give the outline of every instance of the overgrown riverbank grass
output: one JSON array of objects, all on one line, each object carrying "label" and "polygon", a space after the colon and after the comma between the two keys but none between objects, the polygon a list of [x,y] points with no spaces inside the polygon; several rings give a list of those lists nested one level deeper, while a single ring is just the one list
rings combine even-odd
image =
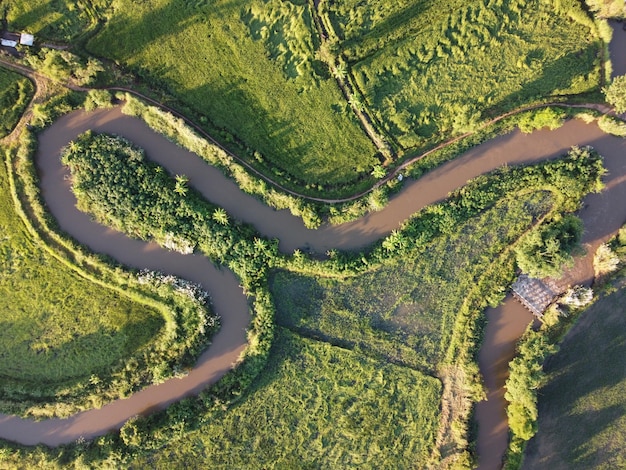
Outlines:
[{"label": "overgrown riverbank grass", "polygon": [[343,97],[324,65],[315,60],[317,44],[307,3],[221,1],[217,3],[155,0],[136,4],[114,0],[111,13],[102,31],[89,42],[88,48],[95,53],[122,63],[156,86],[164,88],[193,110],[206,116],[212,131],[223,129],[241,139],[252,151],[251,163],[263,167],[277,178],[285,180],[291,175],[306,184],[337,184],[354,180],[356,174],[368,174],[376,161],[374,148],[347,107]]},{"label": "overgrown riverbank grass", "polygon": [[30,80],[6,69],[0,67],[0,138],[6,136],[13,129],[32,96],[34,91],[33,86]]},{"label": "overgrown riverbank grass", "polygon": [[596,25],[576,0],[546,1],[533,0],[447,2],[445,6],[435,1],[422,2],[408,1],[390,3],[382,1],[360,3],[355,0],[347,2],[322,2],[320,9],[333,39],[332,46],[347,62],[350,77],[363,97],[363,102],[373,114],[386,134],[392,138],[399,150],[423,147],[442,140],[451,134],[460,134],[473,129],[483,120],[537,100],[583,93],[597,89],[600,83],[600,56],[602,42]]},{"label": "overgrown riverbank grass", "polygon": [[6,162],[12,173],[7,173],[2,167],[2,239],[0,243],[3,267],[0,285],[4,310],[2,350],[2,386],[0,390],[1,411],[43,417],[68,415],[84,409],[101,406],[107,402],[127,395],[150,383],[159,382],[191,365],[209,338],[216,324],[205,303],[192,298],[175,284],[150,282],[141,285],[136,276],[93,256],[55,232],[40,202],[32,159],[34,154],[32,136],[26,131],[17,147],[7,149]]}]

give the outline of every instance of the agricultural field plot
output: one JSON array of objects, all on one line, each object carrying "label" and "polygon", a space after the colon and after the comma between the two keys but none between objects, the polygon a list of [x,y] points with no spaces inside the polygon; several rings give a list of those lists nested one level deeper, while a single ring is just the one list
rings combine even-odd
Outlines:
[{"label": "agricultural field plot", "polygon": [[238,137],[255,153],[254,163],[274,172],[275,177],[293,177],[304,185],[334,185],[353,180],[360,174],[368,175],[377,161],[373,145],[362,130],[326,67],[315,55],[319,45],[306,2],[252,1],[231,1],[203,2],[154,0],[138,3],[114,0],[105,26],[86,46],[97,55],[108,57],[130,68],[155,86],[164,88],[195,111],[204,115],[217,128],[224,129]]},{"label": "agricultural field plot", "polygon": [[0,309],[2,313],[0,333],[0,374],[4,399],[11,397],[13,385],[19,391],[40,389],[40,397],[54,394],[54,390],[81,383],[88,383],[90,377],[104,374],[150,341],[164,325],[162,314],[156,310],[134,302],[83,278],[51,256],[32,239],[14,209],[4,164],[0,168]]},{"label": "agricultural field plot", "polygon": [[447,2],[405,0],[398,2],[350,0],[346,2],[321,2],[321,15],[330,32],[336,52],[347,61],[351,77],[363,96],[363,103],[374,115],[383,131],[395,141],[400,151],[425,146],[473,129],[482,121],[536,100],[596,91],[600,82],[600,56],[602,48],[597,27],[578,1],[496,0],[451,1]]},{"label": "agricultural field plot", "polygon": [[28,79],[6,69],[0,68],[0,138],[6,136],[15,126],[28,103],[34,91],[32,84]]},{"label": "agricultural field plot", "polygon": [[301,338],[283,329],[278,329],[267,366],[261,377],[236,406],[211,418],[197,430],[134,462],[131,467],[180,468],[184,466],[200,467],[249,468],[252,462],[256,468],[409,468],[416,462],[426,462],[429,457],[437,427],[441,386],[439,381],[413,370],[374,360],[363,355],[324,343]]},{"label": "agricultural field plot", "polygon": [[[394,249],[389,250],[390,261],[374,271],[355,278],[339,279],[299,275],[281,270],[272,277],[272,288],[277,308],[277,322],[298,332],[348,347],[357,347],[377,356],[434,374],[448,347],[456,316],[464,302],[483,274],[499,255],[540,217],[552,208],[552,194],[546,190],[527,194],[519,190],[513,196],[504,198],[493,207],[466,223],[450,225],[446,233],[418,249],[409,250],[401,256],[393,256]],[[414,242],[409,236],[399,233],[390,237],[395,245],[411,246]]]},{"label": "agricultural field plot", "polygon": [[[622,275],[615,283],[614,292],[601,298],[585,312],[560,345],[560,350],[546,363],[547,384],[539,390],[539,431],[527,446],[523,468],[584,469],[592,468],[605,469],[624,468],[626,464],[626,398],[624,394],[626,387],[626,367],[623,360],[626,355],[626,272],[622,271]],[[622,245],[618,252],[623,264],[626,260],[626,229],[622,228]],[[567,428],[576,432],[564,432]]]}]

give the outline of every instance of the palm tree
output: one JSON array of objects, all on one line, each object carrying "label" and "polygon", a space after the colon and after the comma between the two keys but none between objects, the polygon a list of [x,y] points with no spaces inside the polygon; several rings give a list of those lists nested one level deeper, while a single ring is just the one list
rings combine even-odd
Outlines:
[{"label": "palm tree", "polygon": [[188,193],[188,188],[187,184],[189,180],[187,176],[183,175],[176,175],[176,183],[174,191],[180,195],[184,196]]},{"label": "palm tree", "polygon": [[229,218],[227,212],[222,208],[216,208],[212,216],[215,221],[223,225],[228,225],[229,221]]},{"label": "palm tree", "polygon": [[371,175],[375,177],[377,179],[381,179],[385,177],[386,175],[386,171],[382,165],[375,165],[372,170]]}]

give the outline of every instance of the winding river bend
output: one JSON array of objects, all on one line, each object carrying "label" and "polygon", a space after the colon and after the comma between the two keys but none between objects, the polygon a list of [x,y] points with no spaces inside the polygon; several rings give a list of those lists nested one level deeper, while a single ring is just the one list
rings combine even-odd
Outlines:
[{"label": "winding river bend", "polygon": [[[223,375],[237,359],[245,344],[245,328],[249,320],[247,302],[233,275],[226,270],[217,270],[203,256],[181,255],[164,250],[154,244],[136,241],[92,221],[88,215],[78,211],[59,157],[61,148],[83,131],[90,129],[99,132],[117,133],[145,148],[149,156],[175,173],[192,175],[190,183],[212,201],[224,207],[235,217],[255,225],[263,235],[281,238],[281,249],[287,252],[300,245],[321,251],[329,248],[358,249],[383,236],[425,205],[439,200],[471,178],[501,166],[533,162],[560,155],[574,145],[593,145],[604,157],[609,173],[606,178],[607,188],[602,194],[589,196],[582,214],[586,229],[583,242],[589,246],[590,251],[619,228],[626,216],[626,141],[603,134],[595,125],[588,125],[579,120],[570,121],[556,131],[540,131],[527,136],[518,132],[497,138],[476,148],[416,181],[410,181],[383,211],[369,215],[355,222],[314,231],[305,229],[300,220],[283,211],[275,211],[240,191],[238,187],[196,156],[177,147],[149,129],[138,119],[125,116],[115,108],[88,113],[75,112],[60,119],[40,136],[40,150],[37,156],[43,195],[50,210],[64,230],[95,251],[108,254],[129,266],[163,270],[200,283],[213,295],[215,309],[222,317],[223,327],[189,376],[149,387],[127,399],[119,400],[99,409],[82,412],[70,418],[35,422],[11,416],[0,416],[0,437],[25,444],[43,443],[51,446],[72,442],[81,437],[88,439],[119,427],[131,416],[161,408],[182,397],[197,392]],[[480,361],[487,385],[494,375],[489,369],[494,363],[496,379],[506,364],[497,348],[489,346],[489,332]],[[489,324],[498,325],[505,317],[526,318],[515,322],[522,330],[526,323],[527,313],[509,300]],[[582,280],[589,280],[591,275],[589,260],[585,257],[578,270]],[[493,436],[491,432],[483,442],[490,450],[478,450],[483,455],[492,455]],[[495,344],[506,344],[497,334],[504,329],[498,328],[494,337]],[[506,420],[499,419],[497,426],[503,426],[506,439]]]},{"label": "winding river bend", "polygon": [[[455,160],[440,167],[419,180],[407,182],[402,192],[393,198],[384,210],[344,225],[310,230],[286,211],[276,211],[244,193],[231,181],[194,155],[179,148],[149,129],[139,120],[124,115],[117,108],[89,113],[76,112],[59,119],[40,136],[37,164],[41,175],[42,192],[49,209],[66,232],[95,251],[107,254],[132,267],[156,269],[201,283],[211,294],[216,312],[222,316],[222,327],[211,346],[188,376],[144,389],[127,399],[115,401],[99,409],[79,413],[70,418],[36,422],[0,414],[0,438],[28,445],[41,443],[53,446],[83,438],[89,439],[120,427],[129,417],[162,408],[187,395],[194,394],[226,373],[239,356],[246,343],[245,329],[249,321],[248,304],[234,276],[227,270],[218,270],[202,256],[176,254],[162,249],[154,244],[136,241],[92,221],[89,216],[76,210],[66,173],[59,160],[60,149],[82,132],[89,129],[122,135],[145,149],[149,156],[175,174],[185,174],[191,177],[190,183],[208,199],[224,208],[236,218],[254,225],[262,235],[280,238],[280,249],[285,253],[304,246],[320,253],[330,249],[359,249],[387,234],[413,213],[425,206],[442,199],[451,191],[465,184],[467,180],[503,165],[530,163],[558,156],[574,145],[591,145],[603,156],[609,172],[605,180],[607,187],[603,193],[587,197],[581,215],[585,223],[584,243],[590,253],[620,227],[626,218],[626,141],[605,135],[594,125],[587,125],[580,121],[570,121],[556,131],[541,131],[526,135],[516,132],[492,140],[473,149]],[[481,469],[498,468],[506,442],[507,427],[502,401],[503,385],[514,344],[530,319],[529,314],[509,298],[502,307],[487,312],[489,322],[480,356],[481,370],[488,388],[490,400],[479,405],[477,416],[480,426],[478,445]],[[571,274],[572,283],[590,282],[593,274],[589,256],[580,260]]]}]

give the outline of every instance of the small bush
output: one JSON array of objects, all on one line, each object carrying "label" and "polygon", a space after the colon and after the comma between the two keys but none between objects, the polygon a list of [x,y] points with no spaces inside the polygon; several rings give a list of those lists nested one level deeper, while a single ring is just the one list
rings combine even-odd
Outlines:
[{"label": "small bush", "polygon": [[606,133],[620,137],[626,137],[626,123],[620,120],[608,115],[603,115],[598,121],[598,125],[601,130]]},{"label": "small bush", "polygon": [[565,114],[563,111],[552,108],[542,108],[542,109],[530,111],[519,120],[518,127],[524,133],[531,133],[536,130],[546,127],[552,130],[556,129],[563,125]]}]

